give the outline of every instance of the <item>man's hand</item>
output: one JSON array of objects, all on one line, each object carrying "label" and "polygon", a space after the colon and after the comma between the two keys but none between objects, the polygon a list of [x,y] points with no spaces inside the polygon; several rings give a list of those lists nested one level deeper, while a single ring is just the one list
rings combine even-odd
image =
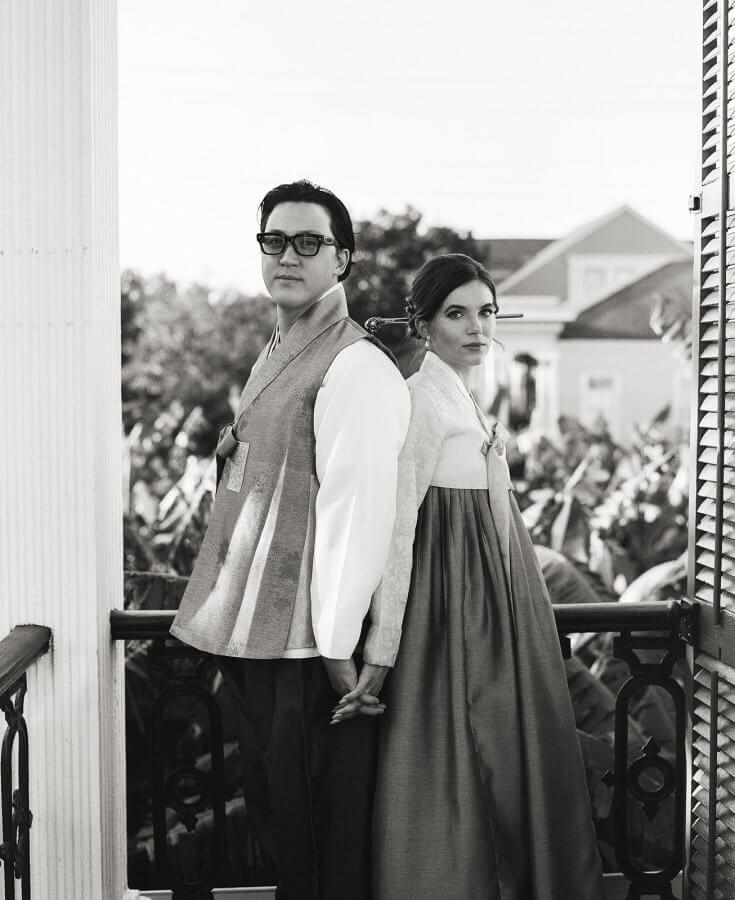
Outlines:
[{"label": "man's hand", "polygon": [[331,685],[337,695],[341,697],[353,691],[357,685],[357,669],[353,658],[344,660],[321,657],[326,668]]},{"label": "man's hand", "polygon": [[344,694],[334,710],[331,724],[337,724],[345,719],[349,719],[359,714],[374,716],[381,715],[385,710],[385,704],[381,703],[378,696],[390,667],[379,666],[366,663],[362,669],[354,689]]}]

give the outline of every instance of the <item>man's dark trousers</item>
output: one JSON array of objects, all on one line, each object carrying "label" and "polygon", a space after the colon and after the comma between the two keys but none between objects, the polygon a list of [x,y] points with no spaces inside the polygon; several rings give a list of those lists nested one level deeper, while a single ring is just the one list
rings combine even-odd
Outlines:
[{"label": "man's dark trousers", "polygon": [[273,845],[280,874],[277,900],[371,900],[371,824],[376,764],[379,718],[362,715],[330,726],[331,711],[338,699],[330,683],[321,658],[261,660],[248,660],[219,657],[221,668],[236,697],[241,711],[254,734],[267,776],[269,810],[258,811],[270,823]]}]

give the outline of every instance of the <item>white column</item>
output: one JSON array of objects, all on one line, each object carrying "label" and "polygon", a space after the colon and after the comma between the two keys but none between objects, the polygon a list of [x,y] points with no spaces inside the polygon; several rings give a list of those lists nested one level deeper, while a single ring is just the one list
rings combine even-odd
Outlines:
[{"label": "white column", "polygon": [[0,476],[0,635],[24,621],[48,625],[53,631],[53,650],[31,670],[26,705],[30,736],[32,879],[34,897],[46,900],[119,900],[125,893],[125,863],[121,649],[109,641],[108,611],[122,603],[120,351],[117,197],[116,0],[1,0],[0,9]]},{"label": "white column", "polygon": [[558,420],[560,412],[559,397],[559,352],[554,350],[545,350],[537,354],[538,364],[536,371],[536,412],[534,418],[534,425],[538,425],[549,438],[555,439],[558,434]]}]

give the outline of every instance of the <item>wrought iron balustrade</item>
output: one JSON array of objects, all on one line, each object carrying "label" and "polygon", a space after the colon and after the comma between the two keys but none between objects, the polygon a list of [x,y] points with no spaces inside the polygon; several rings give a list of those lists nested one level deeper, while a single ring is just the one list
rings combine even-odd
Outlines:
[{"label": "wrought iron balustrade", "polygon": [[[600,774],[611,795],[612,810],[610,836],[618,866],[630,883],[629,900],[651,895],[673,899],[672,883],[682,870],[684,855],[686,788],[686,696],[673,668],[684,661],[686,643],[693,639],[696,609],[685,600],[634,604],[607,603],[555,605],[554,612],[563,652],[567,659],[571,654],[570,634],[590,633],[614,635],[613,656],[628,667],[615,701],[614,724],[615,741],[609,768]],[[110,616],[112,639],[147,643],[159,665],[168,668],[169,678],[150,708],[153,717],[150,773],[147,783],[154,804],[152,882],[135,887],[168,887],[176,900],[211,897],[212,887],[226,886],[225,879],[232,874],[232,848],[228,849],[225,822],[224,756],[221,745],[221,716],[204,683],[213,677],[214,663],[207,655],[183,645],[168,635],[174,614],[172,610],[113,611]],[[177,762],[165,757],[166,704],[187,697],[203,706],[213,721],[209,751],[195,759],[195,753],[180,752]],[[671,701],[674,737],[670,747],[661,747],[652,738],[631,753],[630,713],[633,702],[650,689],[660,691]],[[189,879],[180,863],[173,861],[169,827],[184,828],[193,835],[203,816],[209,816],[213,835],[205,866]],[[252,832],[239,835],[249,861],[250,884],[273,882],[273,873],[260,854]],[[645,823],[659,823],[668,832],[665,850],[658,849],[655,864],[646,863]],[[176,669],[175,660],[188,660],[187,667]]]},{"label": "wrought iron balustrade", "polygon": [[[31,900],[30,872],[30,830],[33,817],[29,805],[29,735],[24,713],[24,703],[27,687],[26,671],[50,647],[51,629],[35,625],[23,625],[15,627],[0,643],[0,708],[5,716],[6,726],[0,753],[0,794],[2,810],[2,842],[0,846],[0,866],[3,870],[5,900],[16,900],[16,882],[20,882],[20,900]],[[17,758],[17,775],[14,771],[14,762]]]},{"label": "wrought iron balustrade", "polygon": [[[172,639],[168,633],[175,611],[169,610],[112,612],[112,639],[129,641],[126,656],[126,708],[128,855],[128,880],[130,887],[149,890],[169,889],[177,900],[211,898],[213,888],[253,887],[274,884],[275,870],[256,836],[257,826],[245,801],[246,789],[256,789],[259,778],[254,741],[233,706],[233,699],[212,657]],[[167,606],[183,589],[186,579],[168,579],[165,585],[149,586],[138,572],[136,590],[161,599]]]}]

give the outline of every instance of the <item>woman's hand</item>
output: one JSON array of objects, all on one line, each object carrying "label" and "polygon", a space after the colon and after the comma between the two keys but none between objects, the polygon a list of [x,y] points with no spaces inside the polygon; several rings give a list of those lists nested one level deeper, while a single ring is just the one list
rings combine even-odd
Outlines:
[{"label": "woman's hand", "polygon": [[382,687],[389,668],[365,663],[360,673],[354,688],[343,695],[333,711],[333,716],[330,724],[335,724],[360,714],[372,716],[381,715],[385,710],[385,704],[381,703],[378,696]]}]

